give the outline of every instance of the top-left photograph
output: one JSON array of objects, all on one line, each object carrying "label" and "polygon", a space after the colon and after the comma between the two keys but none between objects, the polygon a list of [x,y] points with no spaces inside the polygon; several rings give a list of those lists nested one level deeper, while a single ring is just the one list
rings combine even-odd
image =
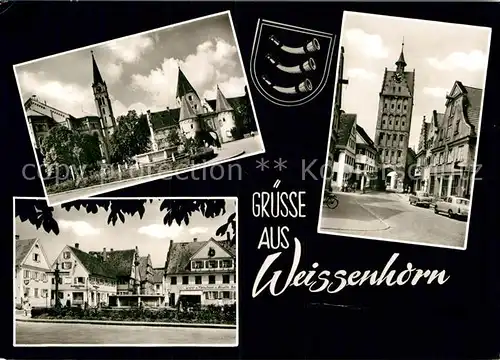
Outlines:
[{"label": "top-left photograph", "polygon": [[226,11],[141,33],[14,65],[14,71],[25,114],[27,124],[46,198],[49,205],[56,205],[187,172],[192,170],[239,159],[265,152],[257,118],[230,12]]}]

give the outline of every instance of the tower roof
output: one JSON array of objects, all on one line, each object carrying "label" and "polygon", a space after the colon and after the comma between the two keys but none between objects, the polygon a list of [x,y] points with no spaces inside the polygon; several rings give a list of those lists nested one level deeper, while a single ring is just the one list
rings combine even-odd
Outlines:
[{"label": "tower roof", "polygon": [[218,85],[217,84],[216,101],[216,112],[229,111],[233,110],[233,109],[226,98],[221,91]]},{"label": "tower roof", "polygon": [[181,121],[187,119],[195,118],[196,117],[196,113],[194,111],[188,103],[185,97],[183,97],[185,96],[181,97],[181,104],[179,117],[179,121]]},{"label": "tower roof", "polygon": [[180,98],[186,95],[187,93],[192,92],[196,94],[197,94],[193,87],[188,80],[182,71],[179,66],[178,73],[178,78],[177,87],[176,98]]},{"label": "tower roof", "polygon": [[403,40],[401,50],[399,57],[395,64],[399,67],[403,68],[408,64],[405,62],[404,53],[404,38]]},{"label": "tower roof", "polygon": [[93,85],[95,85],[101,83],[101,84],[104,83],[103,79],[99,70],[98,66],[94,57],[94,55],[93,51],[91,51],[92,57],[93,75]]}]

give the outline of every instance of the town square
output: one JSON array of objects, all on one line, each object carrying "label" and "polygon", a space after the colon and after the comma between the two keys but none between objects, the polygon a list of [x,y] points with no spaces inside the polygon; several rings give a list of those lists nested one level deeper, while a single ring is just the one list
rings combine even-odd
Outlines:
[{"label": "town square", "polygon": [[[337,81],[333,108],[323,200],[318,228],[323,233],[462,249],[466,249],[467,227],[471,211],[472,193],[477,168],[476,159],[489,43],[490,29],[357,13],[345,12],[342,32]],[[449,53],[438,47],[438,40],[429,41],[425,34],[451,28],[456,29],[456,33],[446,32]],[[400,35],[400,40],[396,42],[395,27]]]},{"label": "town square", "polygon": [[[218,345],[235,346],[237,341],[236,223],[237,219],[237,202],[236,198],[218,199],[158,199],[132,200],[128,199],[88,200],[78,204],[70,203],[70,212],[57,207],[50,211],[44,200],[17,198],[16,202],[15,277],[15,336],[17,345],[104,344]],[[190,207],[189,226],[183,221],[174,220]],[[43,211],[43,223],[51,223],[38,230],[33,224]],[[68,237],[78,242],[66,244]]]}]

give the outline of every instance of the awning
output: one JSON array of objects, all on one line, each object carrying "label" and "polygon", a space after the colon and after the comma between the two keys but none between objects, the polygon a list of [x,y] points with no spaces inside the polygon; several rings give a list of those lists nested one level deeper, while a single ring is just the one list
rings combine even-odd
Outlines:
[{"label": "awning", "polygon": [[180,296],[184,295],[195,296],[202,296],[203,292],[204,291],[198,290],[181,290],[179,294]]}]

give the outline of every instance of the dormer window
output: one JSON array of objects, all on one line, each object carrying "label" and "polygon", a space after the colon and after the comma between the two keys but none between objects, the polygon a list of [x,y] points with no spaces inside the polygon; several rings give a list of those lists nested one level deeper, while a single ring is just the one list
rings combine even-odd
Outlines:
[{"label": "dormer window", "polygon": [[188,95],[188,100],[191,101],[192,101],[192,95]]},{"label": "dormer window", "polygon": [[70,257],[71,255],[69,251],[67,251],[63,253],[63,258],[66,259],[70,259]]}]

